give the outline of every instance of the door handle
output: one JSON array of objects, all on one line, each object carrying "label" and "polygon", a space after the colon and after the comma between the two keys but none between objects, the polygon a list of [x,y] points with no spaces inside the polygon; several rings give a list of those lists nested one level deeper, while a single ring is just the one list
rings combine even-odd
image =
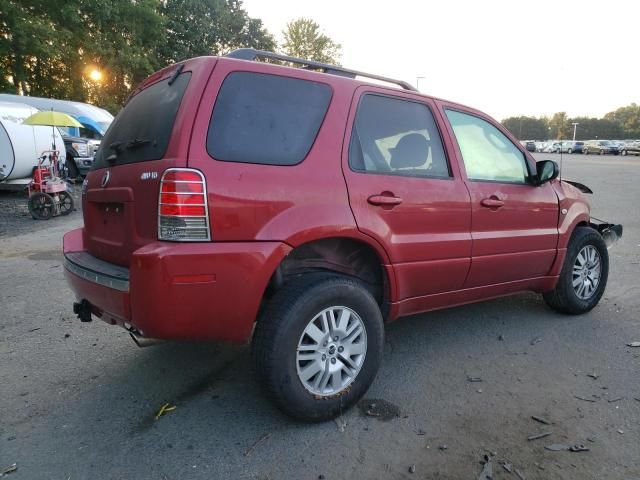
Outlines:
[{"label": "door handle", "polygon": [[504,201],[494,197],[489,197],[491,198],[486,198],[482,200],[481,201],[481,205],[485,207],[492,208],[499,208],[503,206],[504,206]]},{"label": "door handle", "polygon": [[371,195],[367,200],[370,204],[378,206],[393,206],[401,204],[403,200],[400,197],[381,195]]}]

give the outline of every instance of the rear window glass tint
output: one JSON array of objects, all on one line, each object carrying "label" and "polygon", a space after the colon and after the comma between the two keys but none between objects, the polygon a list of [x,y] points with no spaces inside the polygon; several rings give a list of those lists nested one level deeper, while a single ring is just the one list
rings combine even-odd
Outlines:
[{"label": "rear window glass tint", "polygon": [[[102,140],[100,148],[94,159],[94,168],[100,168],[117,165],[161,159],[165,155],[179,107],[191,76],[190,71],[179,75],[171,85],[168,84],[169,79],[158,82],[143,90],[132,98],[115,118]],[[107,162],[107,158],[115,154],[115,159]]]},{"label": "rear window glass tint", "polygon": [[277,165],[294,165],[303,161],[312,146],[326,113],[331,97],[330,86],[321,83],[273,75],[247,72],[233,72],[225,79],[219,92],[212,115],[207,138],[207,151],[213,158],[225,161]]}]

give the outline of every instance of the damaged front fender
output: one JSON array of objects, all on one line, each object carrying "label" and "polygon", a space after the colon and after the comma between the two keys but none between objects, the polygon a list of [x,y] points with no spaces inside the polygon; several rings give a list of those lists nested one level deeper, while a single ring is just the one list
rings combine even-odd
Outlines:
[{"label": "damaged front fender", "polygon": [[603,220],[598,219],[592,216],[590,220],[590,225],[599,232],[602,236],[606,244],[608,249],[612,247],[622,236],[623,232],[623,226],[620,224],[615,224],[609,223]]}]

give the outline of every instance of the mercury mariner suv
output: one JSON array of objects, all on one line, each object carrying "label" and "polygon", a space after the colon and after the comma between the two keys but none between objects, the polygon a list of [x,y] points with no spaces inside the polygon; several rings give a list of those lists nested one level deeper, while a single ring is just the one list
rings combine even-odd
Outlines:
[{"label": "mercury mariner suv", "polygon": [[172,65],[150,76],[135,89],[104,137],[82,191],[84,226],[64,235],[65,275],[78,300],[73,308],[83,322],[95,318],[126,328],[140,344],[157,339],[251,342],[255,368],[268,394],[283,411],[299,419],[315,421],[332,418],[358,401],[372,383],[383,356],[384,324],[404,316],[526,291],[539,292],[552,309],[569,314],[585,313],[596,306],[606,287],[609,264],[606,244],[622,234],[622,227],[592,219],[583,184],[558,180],[558,166],[552,161],[536,161],[505,128],[485,114],[462,105],[421,94],[405,82],[325,64],[244,48],[223,57],[200,57]]}]

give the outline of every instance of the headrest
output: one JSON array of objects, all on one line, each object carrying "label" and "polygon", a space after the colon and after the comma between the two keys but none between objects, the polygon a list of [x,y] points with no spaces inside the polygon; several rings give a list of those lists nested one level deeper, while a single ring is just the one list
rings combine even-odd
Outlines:
[{"label": "headrest", "polygon": [[415,168],[423,166],[426,162],[428,157],[430,143],[423,135],[416,133],[411,133],[401,138],[395,147],[389,150],[391,155],[390,162],[390,167],[394,169],[411,168]]}]

